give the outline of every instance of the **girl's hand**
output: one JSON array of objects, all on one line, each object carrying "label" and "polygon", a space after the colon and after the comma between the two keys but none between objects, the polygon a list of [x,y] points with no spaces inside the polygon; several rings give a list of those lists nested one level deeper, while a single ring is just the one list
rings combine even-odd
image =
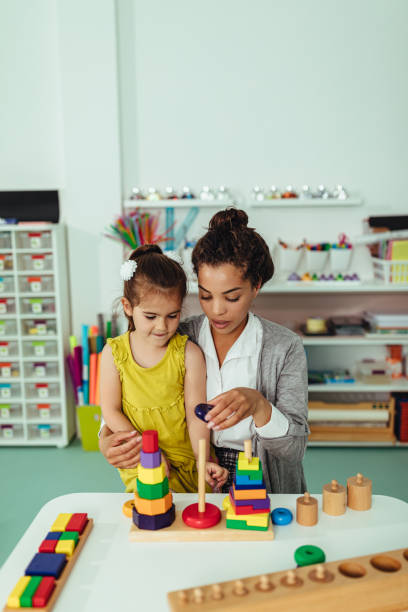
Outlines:
[{"label": "girl's hand", "polygon": [[142,447],[142,439],[140,435],[137,431],[112,433],[106,425],[102,429],[99,441],[100,450],[107,460],[113,467],[123,469],[129,469],[137,467],[140,460],[140,451]]},{"label": "girl's hand", "polygon": [[169,462],[162,450],[161,453],[162,459],[165,465],[166,475],[168,479],[170,477],[170,473],[171,467]]},{"label": "girl's hand", "polygon": [[221,430],[231,427],[247,417],[253,416],[254,422],[258,428],[269,422],[271,415],[272,407],[258,390],[243,387],[239,387],[223,393],[214,398],[209,403],[215,406],[212,410],[208,412],[205,418],[208,423],[208,429]]},{"label": "girl's hand", "polygon": [[228,470],[213,462],[207,461],[206,464],[206,482],[217,491],[220,490],[227,480],[229,474]]}]

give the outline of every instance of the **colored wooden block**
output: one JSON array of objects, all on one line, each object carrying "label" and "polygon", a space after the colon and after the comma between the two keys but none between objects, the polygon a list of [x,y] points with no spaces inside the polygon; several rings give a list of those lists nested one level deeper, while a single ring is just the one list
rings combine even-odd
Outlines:
[{"label": "colored wooden block", "polygon": [[55,578],[47,576],[42,578],[41,582],[32,598],[32,605],[35,607],[45,607],[54,589],[55,585]]},{"label": "colored wooden block", "polygon": [[257,507],[251,504],[241,505],[236,505],[233,499],[230,498],[232,508],[236,515],[260,514],[264,514],[270,511],[270,501],[268,497],[264,500],[252,500],[255,502],[261,502],[261,506]]},{"label": "colored wooden block", "polygon": [[60,536],[61,538],[62,531],[49,531],[45,539],[46,540],[59,540]]},{"label": "colored wooden block", "polygon": [[44,540],[40,545],[38,549],[39,554],[40,553],[54,553],[58,540],[54,539],[55,540]]},{"label": "colored wooden block", "polygon": [[246,457],[244,452],[240,452],[238,456],[237,468],[240,470],[252,470],[256,471],[260,469],[259,464],[260,466],[260,461],[258,457],[254,457],[249,461]]},{"label": "colored wooden block", "polygon": [[233,483],[233,496],[235,500],[245,500],[252,499],[250,500],[259,499],[265,499],[267,496],[266,489],[265,487],[257,489],[238,489]]},{"label": "colored wooden block", "polygon": [[239,490],[254,490],[258,489],[260,490],[265,488],[265,485],[263,481],[262,484],[247,484],[241,485],[243,484],[238,484],[235,482],[234,484],[236,489]]},{"label": "colored wooden block", "polygon": [[24,572],[28,576],[53,576],[58,579],[66,563],[66,558],[65,554],[49,553],[36,553]]},{"label": "colored wooden block", "polygon": [[243,520],[249,526],[257,526],[264,527],[269,524],[269,512],[265,513],[253,513],[238,515],[235,513],[234,508],[229,498],[229,507],[227,502],[226,520]]},{"label": "colored wooden block", "polygon": [[66,527],[70,520],[73,514],[69,513],[61,513],[54,522],[50,529],[50,531],[65,531]]},{"label": "colored wooden block", "polygon": [[236,506],[240,506],[251,505],[258,509],[262,508],[266,510],[270,509],[270,500],[268,496],[262,499],[253,499],[255,498],[247,499],[234,499],[234,491],[233,487],[230,487],[229,492],[229,496],[232,503]]},{"label": "colored wooden block", "polygon": [[38,587],[41,582],[42,578],[41,576],[32,576],[26,588],[20,598],[20,607],[32,607],[32,599]]},{"label": "colored wooden block", "polygon": [[237,468],[236,471],[236,476],[243,476],[248,477],[249,481],[251,482],[255,482],[262,481],[263,477],[262,469],[256,470],[241,470]]},{"label": "colored wooden block", "polygon": [[263,531],[267,531],[269,526],[268,525],[263,527],[261,526],[252,526],[248,525],[245,521],[239,520],[235,520],[227,519],[226,522],[226,526],[227,528],[244,530]]},{"label": "colored wooden block", "polygon": [[168,479],[166,476],[162,483],[154,484],[147,484],[143,483],[137,479],[137,491],[140,497],[144,499],[148,499],[153,500],[161,498],[167,495],[169,491],[169,486]]},{"label": "colored wooden block", "polygon": [[172,497],[172,493],[170,492],[165,496],[161,498],[157,499],[144,499],[139,496],[137,492],[135,492],[134,497],[134,505],[138,513],[141,514],[152,515],[150,516],[166,513],[171,507],[173,502]]},{"label": "colored wooden block", "polygon": [[288,509],[283,507],[276,507],[271,513],[271,517],[273,524],[280,525],[286,525],[293,521],[293,516],[292,512]]},{"label": "colored wooden block", "polygon": [[76,542],[73,540],[64,540],[60,539],[57,543],[57,545],[55,551],[57,553],[61,553],[67,555],[68,557],[72,556],[73,553],[75,548]]},{"label": "colored wooden block", "polygon": [[159,467],[155,468],[145,468],[139,463],[138,468],[137,476],[138,480],[145,484],[150,484],[152,485],[162,483],[166,476],[166,470],[165,465],[163,462]]},{"label": "colored wooden block", "polygon": [[165,528],[170,526],[174,522],[175,518],[175,507],[173,503],[171,507],[167,512],[161,514],[152,516],[143,514],[139,514],[135,507],[133,510],[133,522],[139,529],[148,530],[157,530]]},{"label": "colored wooden block", "polygon": [[141,450],[140,455],[140,465],[145,468],[156,468],[160,466],[162,462],[161,455],[161,451],[159,450],[155,452],[151,453],[147,453]]},{"label": "colored wooden block", "polygon": [[88,517],[87,513],[74,513],[64,529],[67,531],[77,531],[81,535],[86,526],[88,521]]},{"label": "colored wooden block", "polygon": [[158,438],[158,434],[157,430],[147,430],[142,433],[142,450],[146,453],[153,453],[159,451]]},{"label": "colored wooden block", "polygon": [[20,598],[30,581],[30,576],[24,576],[20,578],[11,592],[7,600],[7,605],[11,608],[20,608]]},{"label": "colored wooden block", "polygon": [[61,534],[60,541],[63,540],[72,540],[75,542],[75,546],[77,544],[79,537],[79,533],[76,531],[66,531]]},{"label": "colored wooden block", "polygon": [[[262,486],[264,486],[262,473],[261,471],[261,476],[253,479],[250,476],[246,475],[242,475],[236,474],[235,479],[235,483],[240,486],[254,485],[254,484]],[[256,474],[260,474],[257,471]]]},{"label": "colored wooden block", "polygon": [[324,551],[319,547],[312,545],[304,545],[297,548],[294,554],[294,559],[298,566],[306,566],[319,563],[324,563],[326,559]]}]

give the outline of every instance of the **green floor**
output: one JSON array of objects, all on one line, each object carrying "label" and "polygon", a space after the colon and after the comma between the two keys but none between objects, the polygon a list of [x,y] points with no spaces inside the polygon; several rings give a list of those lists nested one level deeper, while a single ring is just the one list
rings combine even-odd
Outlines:
[{"label": "green floor", "polygon": [[[84,452],[77,440],[65,449],[45,448],[0,448],[0,480],[2,507],[0,515],[0,567],[6,559],[37,513],[46,502],[57,496],[73,492],[123,492],[123,486],[114,469],[110,467],[98,452]],[[408,448],[308,448],[304,464],[309,491],[319,493],[323,485],[334,478],[345,484],[347,477],[359,471],[372,478],[374,493],[392,496],[408,501]]]}]

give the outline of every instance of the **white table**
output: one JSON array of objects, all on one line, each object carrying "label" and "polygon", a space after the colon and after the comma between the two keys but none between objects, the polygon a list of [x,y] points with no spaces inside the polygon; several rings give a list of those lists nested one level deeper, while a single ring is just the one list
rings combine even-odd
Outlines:
[{"label": "white table", "polygon": [[[8,595],[25,569],[58,514],[62,512],[86,512],[96,523],[54,608],[55,612],[98,612],[133,609],[159,611],[168,610],[166,596],[167,591],[296,567],[293,554],[300,545],[311,544],[321,547],[325,551],[327,561],[391,550],[408,546],[408,504],[400,500],[384,496],[373,496],[373,508],[365,513],[348,509],[342,517],[331,517],[321,512],[321,495],[315,495],[319,501],[319,523],[313,527],[303,527],[294,522],[287,526],[275,527],[275,540],[263,542],[167,543],[131,543],[128,538],[130,522],[122,513],[122,503],[131,498],[129,494],[79,493],[59,497],[48,502],[41,510],[17,545],[0,572],[0,610],[3,606]],[[271,495],[272,507],[285,506],[295,512],[297,495]],[[176,494],[174,498],[181,507],[197,501],[197,496]],[[207,495],[207,501],[220,505],[225,495]]]}]

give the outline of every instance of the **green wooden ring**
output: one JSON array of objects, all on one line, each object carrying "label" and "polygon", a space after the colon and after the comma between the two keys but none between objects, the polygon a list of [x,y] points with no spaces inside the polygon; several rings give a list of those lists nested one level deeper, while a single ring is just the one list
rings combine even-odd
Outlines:
[{"label": "green wooden ring", "polygon": [[319,563],[324,563],[326,558],[324,551],[320,548],[316,546],[310,545],[305,545],[296,549],[294,556],[296,562],[298,566],[306,566]]}]

